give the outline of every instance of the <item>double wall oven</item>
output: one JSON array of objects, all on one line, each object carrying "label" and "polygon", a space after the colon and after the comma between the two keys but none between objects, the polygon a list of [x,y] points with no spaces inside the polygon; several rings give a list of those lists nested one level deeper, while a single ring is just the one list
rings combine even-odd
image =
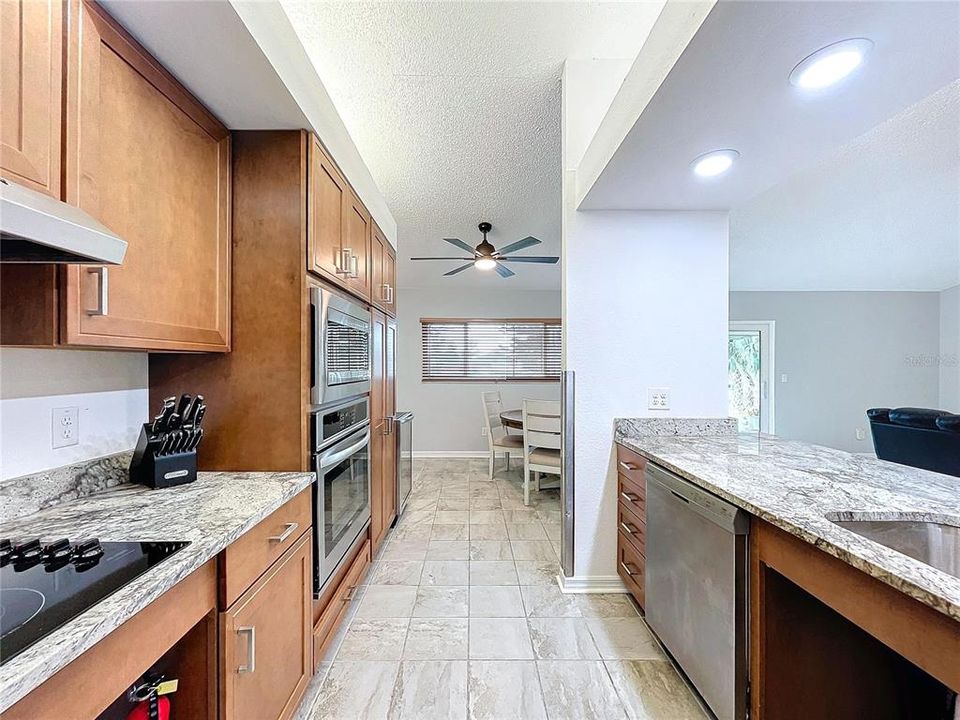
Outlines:
[{"label": "double wall oven", "polygon": [[310,294],[312,328],[311,427],[313,468],[317,476],[314,492],[314,592],[317,597],[370,522],[370,419],[368,394],[371,378],[371,314],[363,306],[325,289],[313,287]]}]

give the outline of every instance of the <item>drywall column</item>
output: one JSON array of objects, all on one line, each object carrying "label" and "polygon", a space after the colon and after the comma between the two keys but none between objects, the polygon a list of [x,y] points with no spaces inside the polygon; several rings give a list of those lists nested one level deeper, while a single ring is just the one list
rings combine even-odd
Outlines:
[{"label": "drywall column", "polygon": [[960,285],[945,290],[940,293],[940,346],[939,369],[939,408],[960,414]]},{"label": "drywall column", "polygon": [[[578,148],[586,147],[583,133],[591,133],[596,111],[578,98],[597,95],[589,67],[568,61],[564,75],[563,286],[564,368],[576,372],[575,511],[575,575],[564,582],[566,591],[623,591],[616,569],[616,515],[617,493],[613,425],[615,418],[651,415],[694,417],[726,417],[727,411],[728,256],[727,213],[721,212],[626,211],[577,211],[573,202]],[[647,388],[670,387],[671,405],[669,411],[648,411]]]}]

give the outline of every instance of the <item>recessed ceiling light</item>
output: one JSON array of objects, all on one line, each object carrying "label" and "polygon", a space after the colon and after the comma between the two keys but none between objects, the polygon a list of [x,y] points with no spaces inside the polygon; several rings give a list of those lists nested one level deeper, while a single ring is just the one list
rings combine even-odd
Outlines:
[{"label": "recessed ceiling light", "polygon": [[487,257],[482,257],[475,260],[474,265],[477,269],[482,270],[490,270],[495,268],[497,264],[495,260],[491,258]]},{"label": "recessed ceiling light", "polygon": [[865,38],[854,38],[837,42],[818,50],[801,61],[790,74],[790,83],[805,90],[818,90],[831,86],[849,75],[862,65],[873,46],[873,42]]},{"label": "recessed ceiling light", "polygon": [[739,157],[740,153],[732,149],[723,149],[721,150],[711,151],[695,158],[691,164],[694,172],[697,176],[704,178],[710,178],[718,176],[729,170],[732,165]]}]

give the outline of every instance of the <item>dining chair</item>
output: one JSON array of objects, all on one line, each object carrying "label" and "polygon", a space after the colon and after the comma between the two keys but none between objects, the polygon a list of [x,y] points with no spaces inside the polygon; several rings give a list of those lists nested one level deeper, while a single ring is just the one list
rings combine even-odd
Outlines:
[{"label": "dining chair", "polygon": [[519,435],[509,435],[503,425],[500,416],[502,409],[502,405],[499,391],[481,392],[483,406],[485,427],[488,440],[489,458],[488,471],[489,477],[492,481],[494,475],[495,453],[499,451],[505,455],[507,471],[510,469],[510,453],[523,451],[523,437]]},{"label": "dining chair", "polygon": [[540,491],[540,474],[545,473],[560,476],[562,467],[561,448],[562,430],[560,401],[532,400],[524,399],[522,412],[524,456],[524,504],[529,506],[530,477],[531,471],[534,475],[536,491]]}]

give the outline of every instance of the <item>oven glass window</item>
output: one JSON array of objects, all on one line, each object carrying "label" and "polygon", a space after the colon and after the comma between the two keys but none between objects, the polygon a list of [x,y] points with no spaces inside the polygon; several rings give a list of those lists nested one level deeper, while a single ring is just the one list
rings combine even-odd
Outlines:
[{"label": "oven glass window", "polygon": [[369,325],[349,316],[330,311],[326,328],[326,362],[327,384],[331,386],[370,379],[370,368]]},{"label": "oven glass window", "polygon": [[325,488],[325,499],[324,546],[327,553],[331,552],[350,530],[353,525],[368,507],[369,493],[368,481],[369,473],[369,449],[365,448],[328,469],[323,477]]}]

